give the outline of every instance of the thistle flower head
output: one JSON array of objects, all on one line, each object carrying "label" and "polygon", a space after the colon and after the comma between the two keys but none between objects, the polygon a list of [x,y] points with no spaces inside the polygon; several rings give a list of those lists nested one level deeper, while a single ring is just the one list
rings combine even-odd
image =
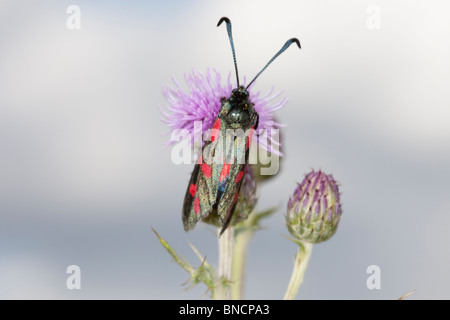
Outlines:
[{"label": "thistle flower head", "polygon": [[[185,80],[189,88],[189,92],[185,92],[179,83],[173,78],[175,84],[174,88],[167,85],[163,87],[162,93],[168,103],[167,111],[162,111],[164,118],[161,120],[168,125],[173,130],[187,129],[193,138],[194,124],[195,121],[202,121],[202,133],[212,128],[220,110],[222,97],[229,98],[234,87],[230,81],[231,73],[228,76],[227,81],[223,83],[221,76],[216,70],[211,71],[208,69],[205,74],[194,70],[190,73],[185,75]],[[273,89],[263,95],[253,90],[254,84],[249,89],[250,100],[255,104],[254,107],[259,116],[259,122],[258,129],[279,129],[282,125],[274,120],[273,113],[277,110],[285,106],[287,102],[286,98],[273,102],[279,97],[281,92],[273,93]],[[278,141],[270,137],[270,142],[265,139],[259,139],[258,144],[265,149],[280,155],[278,149],[271,146],[279,145]],[[167,145],[171,144],[170,140]]]},{"label": "thistle flower head", "polygon": [[289,231],[294,238],[303,242],[316,243],[328,240],[335,232],[338,226],[342,212],[342,208],[340,202],[340,196],[338,186],[332,175],[328,175],[320,171],[313,171],[306,175],[304,180],[298,185],[288,203],[286,220]]}]

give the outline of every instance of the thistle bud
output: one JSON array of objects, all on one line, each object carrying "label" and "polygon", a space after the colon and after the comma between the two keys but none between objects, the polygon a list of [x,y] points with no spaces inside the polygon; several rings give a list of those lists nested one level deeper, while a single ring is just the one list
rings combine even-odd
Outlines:
[{"label": "thistle bud", "polygon": [[327,175],[319,170],[318,172],[313,171],[306,175],[304,180],[298,185],[288,203],[286,222],[291,235],[302,242],[317,243],[328,240],[336,231],[342,212],[338,187],[336,182],[331,175]]}]

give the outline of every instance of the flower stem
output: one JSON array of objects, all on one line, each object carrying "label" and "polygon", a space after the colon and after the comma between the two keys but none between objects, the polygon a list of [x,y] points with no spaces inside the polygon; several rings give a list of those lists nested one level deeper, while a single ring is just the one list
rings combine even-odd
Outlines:
[{"label": "flower stem", "polygon": [[234,227],[229,227],[224,231],[222,235],[219,235],[218,244],[219,242],[219,265],[218,272],[220,283],[222,294],[216,299],[230,299],[230,287],[232,264],[233,257],[234,237]]},{"label": "flower stem", "polygon": [[284,300],[293,300],[296,296],[300,286],[302,283],[305,272],[311,255],[313,244],[311,243],[299,243],[299,247],[294,262],[294,266],[289,284],[284,297]]},{"label": "flower stem", "polygon": [[241,300],[243,295],[244,280],[245,274],[245,270],[247,258],[247,254],[250,240],[254,232],[250,230],[245,230],[236,234],[234,255],[233,259],[232,274],[231,299],[234,300]]}]

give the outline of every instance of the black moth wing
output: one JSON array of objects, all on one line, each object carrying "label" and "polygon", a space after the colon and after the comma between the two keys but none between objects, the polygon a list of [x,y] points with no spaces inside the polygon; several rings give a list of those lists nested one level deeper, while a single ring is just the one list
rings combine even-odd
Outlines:
[{"label": "black moth wing", "polygon": [[[233,217],[235,207],[239,194],[242,183],[242,179],[237,183],[228,183],[220,201],[218,207],[218,213],[222,226],[221,233],[223,233],[230,223]],[[230,172],[230,179],[235,179],[241,171],[245,173],[246,165],[236,165],[231,165]]]},{"label": "black moth wing", "polygon": [[[214,160],[215,150],[218,143],[218,138],[213,141],[207,141],[203,147],[199,161],[194,167],[184,200],[182,217],[184,228],[187,231],[193,229],[197,222],[207,217],[211,212],[216,202],[218,190],[217,185],[218,179],[216,179],[218,167],[214,165]],[[217,136],[218,132],[211,134]]]},{"label": "black moth wing", "polygon": [[235,138],[231,147],[235,154],[234,161],[237,163],[230,163],[229,166],[228,175],[225,181],[225,187],[223,193],[218,195],[219,198],[217,211],[222,225],[221,233],[223,233],[230,223],[233,217],[235,207],[239,194],[248,160],[249,154],[249,142],[246,141],[251,137],[244,137],[242,138]]},{"label": "black moth wing", "polygon": [[249,152],[249,148],[251,136],[231,137],[227,137],[227,133],[228,126],[220,118],[216,120],[220,125],[220,130],[211,133],[211,142],[206,142],[203,148],[199,163],[195,165],[186,193],[183,206],[183,213],[182,218],[184,227],[186,231],[191,230],[195,226],[197,222],[204,219],[212,212],[216,209],[222,228],[221,233],[225,230],[231,221],[236,203],[242,183],[244,172],[248,162]]},{"label": "black moth wing", "polygon": [[205,214],[199,216],[195,214],[194,207],[193,208],[195,196],[199,183],[199,177],[200,165],[196,164],[192,173],[188,186],[184,200],[183,205],[183,210],[182,219],[185,231],[191,230],[199,220],[201,220],[204,215],[206,217],[208,213],[203,213]]}]

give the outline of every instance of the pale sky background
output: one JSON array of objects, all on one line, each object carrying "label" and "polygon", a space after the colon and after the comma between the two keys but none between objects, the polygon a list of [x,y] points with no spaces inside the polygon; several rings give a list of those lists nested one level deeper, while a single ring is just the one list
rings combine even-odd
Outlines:
[{"label": "pale sky background", "polygon": [[[167,106],[160,89],[175,76],[181,81],[186,72],[214,67],[225,76],[234,69],[225,28],[215,28],[221,16],[228,16],[232,22],[240,75],[252,78],[289,37],[299,37],[303,50],[289,49],[258,80],[252,89],[266,92],[272,85],[290,99],[288,105],[275,116],[288,126],[282,131],[285,155],[279,175],[261,188],[258,209],[280,204],[280,210],[264,224],[251,243],[245,299],[281,299],[289,279],[296,247],[285,236],[284,216],[288,197],[311,167],[330,173],[341,183],[343,214],[337,234],[329,241],[315,246],[298,299],[395,299],[412,290],[418,290],[407,299],[449,299],[450,272],[450,124],[450,5],[445,1],[170,1],[0,1],[0,298],[75,299],[201,299],[206,287],[201,284],[186,293],[182,285],[189,277],[162,248],[151,230],[151,225],[181,254],[196,265],[200,264],[188,245],[190,240],[214,266],[217,262],[217,243],[210,227],[200,226],[186,234],[181,223],[181,207],[192,166],[172,164],[169,149],[161,149],[168,138],[159,108]],[[66,267],[75,263],[81,267],[81,290],[66,289]],[[370,290],[366,287],[367,267],[374,264],[381,267],[381,290]],[[66,26],[68,5],[80,6],[81,30],[69,30]],[[373,5],[380,11],[380,29],[369,29],[366,21],[371,19]]]}]

